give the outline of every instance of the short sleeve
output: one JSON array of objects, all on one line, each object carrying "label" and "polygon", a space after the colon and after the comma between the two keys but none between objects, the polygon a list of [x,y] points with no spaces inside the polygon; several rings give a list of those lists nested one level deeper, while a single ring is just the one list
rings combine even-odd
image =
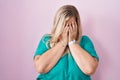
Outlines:
[{"label": "short sleeve", "polygon": [[47,51],[50,47],[49,44],[50,39],[50,35],[46,34],[41,38],[41,39],[35,52],[34,57],[38,55],[40,55]]},{"label": "short sleeve", "polygon": [[84,43],[84,47],[83,45],[84,50],[86,50],[90,55],[94,57],[99,61],[99,58],[97,54],[93,44],[91,40],[88,36],[85,35],[85,37],[84,35],[82,39],[85,41],[83,41]]}]

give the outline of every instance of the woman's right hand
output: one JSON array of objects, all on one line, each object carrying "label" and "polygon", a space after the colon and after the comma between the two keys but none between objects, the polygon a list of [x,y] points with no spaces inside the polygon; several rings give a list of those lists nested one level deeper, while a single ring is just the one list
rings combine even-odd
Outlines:
[{"label": "woman's right hand", "polygon": [[68,23],[64,28],[62,33],[61,36],[60,42],[64,45],[67,46],[69,37],[68,34],[69,30]]}]

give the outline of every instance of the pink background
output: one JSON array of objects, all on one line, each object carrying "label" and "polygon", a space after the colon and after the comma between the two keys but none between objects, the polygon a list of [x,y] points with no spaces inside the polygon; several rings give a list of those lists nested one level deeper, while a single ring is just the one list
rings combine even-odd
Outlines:
[{"label": "pink background", "polygon": [[75,5],[78,9],[80,14],[83,28],[83,34],[87,35],[91,38],[94,43],[94,45],[98,54],[100,58],[99,66],[95,74],[92,76],[93,80],[117,80],[119,79],[120,71],[120,65],[119,61],[120,54],[119,49],[120,51],[120,35],[119,37],[120,31],[120,0],[63,0],[42,0],[44,1],[38,0],[0,0],[0,80],[35,80],[37,73],[35,69],[34,68],[33,61],[33,57],[35,50],[42,35],[51,31],[52,26],[53,18],[56,12],[62,5],[67,4],[71,4]]}]

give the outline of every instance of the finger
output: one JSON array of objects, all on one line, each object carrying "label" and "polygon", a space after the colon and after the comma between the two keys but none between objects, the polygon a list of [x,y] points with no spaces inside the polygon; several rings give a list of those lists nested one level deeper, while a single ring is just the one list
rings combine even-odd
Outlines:
[{"label": "finger", "polygon": [[75,25],[75,29],[77,32],[77,27],[78,27],[76,22],[74,23]]},{"label": "finger", "polygon": [[65,33],[67,33],[69,28],[67,24],[66,26]]},{"label": "finger", "polygon": [[73,22],[74,31],[77,31],[77,26],[76,22]]},{"label": "finger", "polygon": [[70,42],[71,38],[71,33],[72,35],[70,28],[69,31],[69,36],[68,37]]},{"label": "finger", "polygon": [[69,26],[70,32],[71,33],[73,31],[72,26]]},{"label": "finger", "polygon": [[70,26],[73,30],[73,26],[71,22]]},{"label": "finger", "polygon": [[67,25],[66,25],[63,30],[63,33],[65,33],[67,28]]},{"label": "finger", "polygon": [[75,31],[75,25],[73,21],[72,23],[73,31]]},{"label": "finger", "polygon": [[69,28],[68,26],[65,33],[68,33],[69,29]]}]

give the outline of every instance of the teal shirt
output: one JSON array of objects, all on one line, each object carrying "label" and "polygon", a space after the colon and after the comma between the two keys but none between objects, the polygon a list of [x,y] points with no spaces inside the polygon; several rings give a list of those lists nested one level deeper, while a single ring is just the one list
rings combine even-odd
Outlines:
[{"label": "teal shirt", "polygon": [[[71,52],[70,54],[66,54],[59,59],[59,60],[53,68],[47,73],[43,74],[39,74],[36,80],[91,80],[90,76],[83,73],[80,68],[79,68],[72,55],[71,56]],[[81,39],[79,45],[92,56],[96,58],[98,61],[99,59],[99,58],[97,54],[96,53],[94,46],[92,42],[88,36],[84,35]],[[51,37],[49,36],[51,35],[46,34],[48,35],[44,35],[40,41],[35,53],[34,56],[38,55],[42,55],[45,52],[50,49],[50,44],[49,42]]]}]

